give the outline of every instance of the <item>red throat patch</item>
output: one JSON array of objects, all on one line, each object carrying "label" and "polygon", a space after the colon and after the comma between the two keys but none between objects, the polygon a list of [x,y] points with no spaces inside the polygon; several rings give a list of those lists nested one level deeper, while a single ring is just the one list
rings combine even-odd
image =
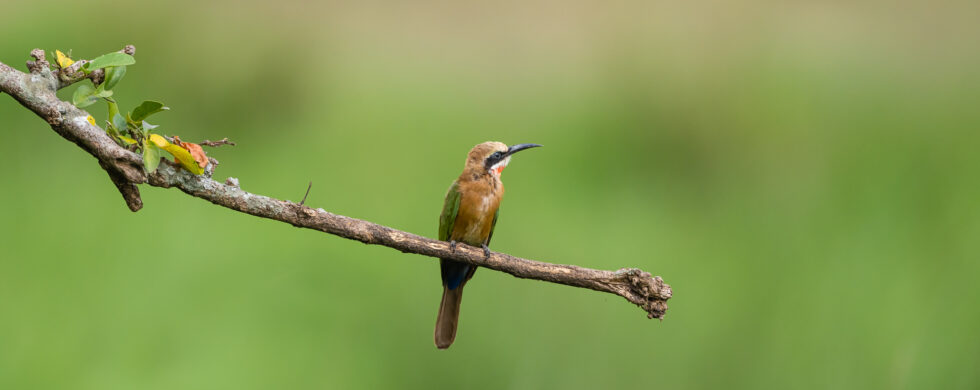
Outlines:
[{"label": "red throat patch", "polygon": [[505,165],[501,165],[496,168],[495,169],[497,175],[499,176],[502,172],[506,166]]}]

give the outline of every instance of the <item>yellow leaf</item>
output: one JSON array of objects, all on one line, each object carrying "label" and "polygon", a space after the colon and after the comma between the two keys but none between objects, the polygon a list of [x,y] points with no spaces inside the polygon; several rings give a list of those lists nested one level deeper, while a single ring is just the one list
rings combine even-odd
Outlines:
[{"label": "yellow leaf", "polygon": [[66,68],[70,66],[75,62],[73,60],[59,50],[56,50],[56,61],[60,68]]},{"label": "yellow leaf", "polygon": [[165,148],[170,145],[171,145],[165,138],[157,134],[150,134],[149,139],[150,141],[154,142],[157,146],[161,148]]},{"label": "yellow leaf", "polygon": [[96,123],[94,118],[90,115],[86,118],[91,125],[96,126]]},{"label": "yellow leaf", "polygon": [[175,162],[179,163],[183,167],[189,171],[197,175],[204,173],[204,167],[201,167],[188,150],[171,143],[161,136],[157,134],[150,134],[149,140],[175,157]]}]

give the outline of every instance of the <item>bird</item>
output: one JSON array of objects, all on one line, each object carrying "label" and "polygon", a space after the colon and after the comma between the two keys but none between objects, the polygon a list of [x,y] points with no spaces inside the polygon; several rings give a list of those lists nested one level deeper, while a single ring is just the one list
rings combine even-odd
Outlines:
[{"label": "bird", "polygon": [[[448,189],[439,221],[439,240],[449,241],[450,251],[455,252],[457,243],[461,242],[473,246],[481,247],[487,259],[490,255],[489,243],[493,235],[498,215],[498,210],[504,191],[500,176],[514,153],[542,145],[527,143],[508,146],[504,143],[491,141],[478,144],[469,151],[463,171]],[[440,263],[443,293],[439,308],[434,335],[435,345],[440,349],[447,349],[455,340],[462,296],[463,287],[473,275],[477,266],[449,259],[440,259]]]}]

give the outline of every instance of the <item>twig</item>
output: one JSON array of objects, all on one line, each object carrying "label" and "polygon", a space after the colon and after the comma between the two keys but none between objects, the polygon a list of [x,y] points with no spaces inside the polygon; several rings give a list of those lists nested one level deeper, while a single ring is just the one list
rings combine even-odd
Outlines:
[{"label": "twig", "polygon": [[431,239],[366,221],[339,215],[291,202],[245,192],[231,179],[225,184],[212,180],[210,170],[201,175],[195,175],[164,159],[153,174],[145,175],[141,156],[119,146],[101,128],[87,122],[88,113],[58,99],[54,92],[66,85],[53,76],[41,50],[29,66],[32,74],[24,74],[0,62],[0,91],[8,94],[43,119],[61,136],[73,142],[96,158],[120,191],[132,211],[139,210],[142,205],[136,184],[143,183],[165,188],[175,187],[192,196],[204,199],[221,206],[256,216],[284,222],[299,227],[317,230],[368,244],[387,246],[403,252],[455,260],[508,273],[516,277],[546,281],[615,294],[621,296],[645,310],[650,318],[663,318],[667,308],[666,302],[672,295],[671,289],[661,278],[635,268],[626,268],[615,271],[598,270],[568,265],[546,263],[495,252],[486,258],[482,249],[461,244],[452,252],[447,242]]},{"label": "twig", "polygon": [[236,144],[228,139],[227,137],[226,137],[221,140],[217,141],[213,141],[205,140],[204,141],[199,143],[200,145],[212,147],[217,147],[222,145],[226,145],[235,146]]},{"label": "twig", "polygon": [[300,205],[304,205],[312,186],[312,181],[310,181],[308,187],[304,196],[299,204]]}]

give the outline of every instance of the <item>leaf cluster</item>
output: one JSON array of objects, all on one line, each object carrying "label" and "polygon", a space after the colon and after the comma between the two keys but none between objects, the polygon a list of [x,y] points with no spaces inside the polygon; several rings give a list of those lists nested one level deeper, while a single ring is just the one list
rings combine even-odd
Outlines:
[{"label": "leaf cluster", "polygon": [[[152,131],[159,127],[146,121],[149,116],[170,109],[160,102],[148,100],[143,102],[131,111],[123,113],[113,95],[113,90],[126,74],[128,66],[135,64],[135,58],[127,53],[115,52],[97,57],[81,66],[79,71],[89,74],[99,69],[104,69],[104,78],[98,85],[83,81],[73,93],[72,101],[75,106],[81,108],[87,107],[101,100],[106,101],[108,108],[108,119],[106,125],[106,131],[117,143],[134,151],[141,152],[143,156],[145,169],[150,173],[155,171],[159,165],[163,150],[172,155],[177,163],[192,173],[199,175],[203,173],[209,160],[199,145],[180,141],[179,137],[174,137],[172,142],[166,137]],[[55,52],[57,66],[64,70],[76,62],[60,51]],[[89,115],[89,121],[94,124],[94,120]]]}]

